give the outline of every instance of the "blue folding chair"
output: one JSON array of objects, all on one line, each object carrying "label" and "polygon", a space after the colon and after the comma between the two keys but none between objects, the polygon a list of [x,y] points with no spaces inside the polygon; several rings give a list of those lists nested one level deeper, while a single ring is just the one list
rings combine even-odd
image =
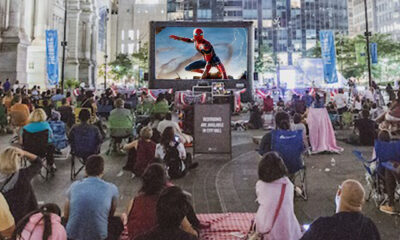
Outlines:
[{"label": "blue folding chair", "polygon": [[296,192],[301,197],[306,201],[308,197],[307,195],[306,172],[306,167],[304,163],[304,158],[303,154],[305,151],[303,140],[302,130],[294,131],[277,130],[273,130],[272,133],[271,150],[278,152],[284,161],[289,173],[289,176],[295,186]]},{"label": "blue folding chair", "polygon": [[[357,159],[357,160],[361,162],[366,170],[366,179],[369,192],[366,197],[366,201],[368,201],[372,198],[377,208],[386,203],[387,197],[384,190],[385,186],[384,177],[384,172],[386,169],[394,171],[395,169],[392,163],[394,161],[400,162],[400,141],[395,141],[387,142],[376,140],[374,145],[376,156],[376,158],[371,160],[367,160],[360,151],[354,149],[353,153]],[[398,196],[398,192],[400,191],[395,191]]]}]

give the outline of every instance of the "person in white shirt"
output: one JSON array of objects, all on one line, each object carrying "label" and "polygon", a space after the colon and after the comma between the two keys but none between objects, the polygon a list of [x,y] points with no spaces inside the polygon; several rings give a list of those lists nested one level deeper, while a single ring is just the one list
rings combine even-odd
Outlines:
[{"label": "person in white shirt", "polygon": [[353,113],[357,113],[361,112],[362,108],[362,103],[359,96],[358,95],[355,97],[353,109]]},{"label": "person in white shirt", "polygon": [[158,123],[157,130],[158,132],[163,133],[164,131],[167,127],[171,127],[174,129],[175,135],[177,135],[183,144],[190,143],[193,141],[193,137],[189,135],[183,133],[178,123],[172,120],[172,116],[171,113],[167,113],[164,120],[163,120]]},{"label": "person in white shirt", "polygon": [[13,86],[13,88],[14,94],[16,91],[16,89],[21,88],[21,87],[18,80],[17,79]]},{"label": "person in white shirt", "polygon": [[197,162],[193,163],[192,160],[192,156],[189,154],[187,154],[184,145],[176,138],[174,130],[172,127],[168,127],[162,132],[161,141],[161,142],[156,145],[155,156],[155,158],[162,161],[163,162],[166,155],[167,149],[169,147],[176,147],[179,153],[179,158],[183,161],[185,165],[185,169],[192,169],[197,167],[198,163]]},{"label": "person in white shirt", "polygon": [[343,89],[339,89],[339,93],[334,97],[334,103],[340,115],[347,111],[347,102],[348,98],[344,93]]}]

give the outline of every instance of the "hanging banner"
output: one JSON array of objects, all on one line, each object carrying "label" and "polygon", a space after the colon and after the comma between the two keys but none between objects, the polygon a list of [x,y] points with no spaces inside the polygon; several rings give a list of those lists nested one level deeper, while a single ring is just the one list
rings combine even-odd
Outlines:
[{"label": "hanging banner", "polygon": [[59,73],[58,66],[58,35],[57,30],[46,30],[46,47],[47,65],[47,69],[48,83],[53,86],[58,84]]},{"label": "hanging banner", "polygon": [[335,42],[334,35],[333,31],[320,31],[320,32],[321,54],[323,62],[324,78],[325,82],[329,84],[332,83],[337,83],[338,79],[336,67],[336,55]]},{"label": "hanging banner", "polygon": [[378,54],[377,43],[370,43],[370,44],[371,60],[372,64],[378,64]]},{"label": "hanging banner", "polygon": [[356,43],[355,45],[356,59],[357,63],[362,65],[366,63],[366,56],[367,56],[366,52],[366,48],[364,43]]}]

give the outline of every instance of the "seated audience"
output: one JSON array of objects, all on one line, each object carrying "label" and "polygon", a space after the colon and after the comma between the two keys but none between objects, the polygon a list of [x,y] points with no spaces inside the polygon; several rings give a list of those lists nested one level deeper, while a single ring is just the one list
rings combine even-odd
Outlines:
[{"label": "seated audience", "polygon": [[11,118],[12,125],[19,128],[24,126],[28,124],[29,122],[29,116],[30,112],[28,107],[27,105],[22,103],[22,98],[18,95],[16,95],[15,98],[15,104],[12,105],[9,111],[9,116],[10,114]]},{"label": "seated audience", "polygon": [[160,93],[158,97],[151,110],[151,114],[153,115],[158,113],[159,114],[163,114],[163,115],[168,113],[169,111],[170,113],[168,102],[165,98],[165,94],[161,93]]},{"label": "seated audience", "polygon": [[8,113],[12,105],[13,95],[14,94],[10,91],[4,91],[5,93],[5,95],[3,99],[3,103],[5,106],[7,110]]},{"label": "seated audience", "polygon": [[61,209],[55,204],[45,204],[38,210],[31,212],[20,221],[13,235],[13,239],[20,240],[34,239],[41,240],[67,240],[67,237],[65,229],[61,222]]},{"label": "seated audience", "polygon": [[269,152],[261,160],[258,167],[258,173],[259,179],[256,185],[257,202],[260,205],[256,214],[255,220],[257,232],[271,240],[285,239],[290,240],[299,239],[302,235],[301,229],[298,221],[295,215],[293,203],[294,195],[294,186],[287,176],[288,172],[286,167],[281,157],[275,152]]},{"label": "seated audience", "polygon": [[[288,130],[290,129],[289,120],[290,122],[290,117],[286,112],[280,111],[281,112],[277,112],[275,116],[275,123],[276,129],[283,129],[280,127],[282,127],[286,128],[282,130]],[[272,137],[272,133],[271,131],[267,133],[266,133],[261,140],[258,151],[260,155],[263,155],[271,151]],[[282,122],[286,122],[284,124],[280,123]]]},{"label": "seated audience", "polygon": [[60,120],[61,116],[59,112],[55,111],[53,111],[49,123],[53,133],[53,142],[52,142],[55,147],[56,151],[60,151],[68,146],[68,139],[66,133],[66,126],[64,122]]},{"label": "seated audience", "polygon": [[14,219],[11,213],[7,202],[0,190],[0,239],[2,237],[7,239],[11,238],[15,228],[15,224]]},{"label": "seated audience", "polygon": [[124,150],[128,150],[128,161],[124,169],[125,170],[132,171],[133,173],[132,178],[136,175],[141,176],[143,175],[144,171],[150,164],[154,162],[155,157],[156,144],[151,140],[153,133],[152,129],[149,127],[143,127],[140,132],[140,136],[139,140],[136,140],[124,146]]},{"label": "seated audience", "polygon": [[124,104],[125,102],[120,98],[115,101],[115,106],[116,108],[110,112],[109,120],[110,126],[110,135],[114,140],[114,148],[118,151],[119,151],[121,147],[120,145],[123,139],[132,136],[133,130],[133,116],[130,110],[124,108]]},{"label": "seated audience", "polygon": [[57,89],[56,92],[56,94],[51,97],[51,100],[55,106],[56,105],[56,101],[57,102],[63,101],[61,100],[65,98],[65,96],[61,93],[61,89]]},{"label": "seated audience", "polygon": [[295,131],[300,130],[302,131],[303,137],[303,142],[306,148],[307,146],[308,148],[308,142],[306,126],[302,122],[302,117],[299,113],[295,113],[297,114],[294,114],[293,119],[294,124],[291,126],[291,130]]},{"label": "seated audience", "polygon": [[263,111],[267,113],[272,112],[274,109],[274,102],[270,95],[267,96],[267,97],[263,99]]},{"label": "seated audience", "polygon": [[304,96],[303,94],[302,99],[305,103],[306,107],[307,108],[311,107],[312,103],[313,103],[314,99],[310,94],[309,96],[309,92],[310,91],[306,90]]},{"label": "seated audience", "polygon": [[[34,110],[31,114],[29,118],[29,124],[23,127],[23,130],[24,130],[30,133],[34,133],[41,132],[47,130],[48,130],[48,142],[46,156],[45,155],[47,162],[47,166],[53,170],[57,169],[56,168],[54,161],[54,154],[55,148],[53,144],[53,132],[51,128],[49,123],[46,121],[47,117],[47,116],[43,109],[38,108]],[[22,133],[20,142],[23,143],[23,132]]]},{"label": "seated audience", "polygon": [[[386,168],[383,168],[384,172],[385,191],[388,196],[388,202],[384,205],[380,206],[380,211],[381,211],[388,214],[396,214],[395,203],[395,191],[397,186],[397,182],[399,182],[400,178],[400,174],[396,171],[390,170]],[[386,142],[390,142],[391,140],[391,136],[389,132],[385,130],[379,132],[378,139],[381,141]],[[374,159],[376,154],[376,153],[374,148]]]},{"label": "seated audience", "polygon": [[[164,167],[160,164],[156,163],[149,165],[144,174],[142,180],[142,186],[137,196],[130,202],[130,206],[128,208],[128,231],[130,239],[135,239],[135,237],[148,232],[157,226],[156,207],[157,201],[160,195],[161,191],[171,185],[167,182],[167,178]],[[197,218],[192,206],[188,202],[188,210],[186,218],[182,221],[181,226],[185,226],[189,228],[185,229],[190,233],[196,234],[196,230],[192,228],[199,229],[203,226]]]},{"label": "seated audience", "polygon": [[254,105],[251,110],[250,113],[250,118],[248,124],[247,122],[247,127],[250,129],[259,129],[263,128],[263,121],[262,117],[263,113],[259,108],[257,105]]},{"label": "seated audience", "polygon": [[100,150],[103,139],[99,129],[95,126],[88,123],[91,116],[89,110],[85,109],[82,109],[79,114],[79,119],[81,123],[73,126],[69,133],[68,138],[71,148],[71,153],[76,154],[80,157],[85,159],[91,155],[100,153]]},{"label": "seated audience", "polygon": [[66,98],[64,98],[61,100],[62,106],[58,107],[57,110],[61,115],[61,121],[63,121],[67,126],[69,130],[75,123],[75,116],[72,108],[69,104]]},{"label": "seated audience", "polygon": [[[16,223],[17,223],[27,214],[32,211],[36,210],[38,206],[36,198],[30,181],[39,173],[42,166],[42,160],[35,155],[14,147],[7,147],[0,155],[0,181],[1,191],[8,203],[11,212]],[[21,167],[22,158],[26,159],[31,163],[28,167],[24,168]]]},{"label": "seated audience", "polygon": [[322,239],[327,240],[380,240],[380,235],[377,228],[372,220],[362,214],[362,209],[364,202],[365,192],[363,187],[357,180],[346,180],[340,185],[336,195],[336,214],[329,217],[320,217],[312,223],[309,229],[300,240],[318,240]]},{"label": "seated audience", "polygon": [[114,184],[101,180],[104,173],[104,160],[101,156],[93,155],[86,160],[85,168],[87,177],[82,180],[74,182],[67,191],[67,199],[64,210],[64,214],[67,224],[66,226],[68,238],[74,240],[97,239],[101,240],[108,239],[119,239],[119,236],[123,229],[121,218],[113,216],[117,206],[118,194],[118,189]]},{"label": "seated audience", "polygon": [[[192,163],[192,158],[190,154],[187,154],[184,146],[175,135],[174,131],[172,127],[167,127],[162,134],[160,143],[156,145],[155,158],[163,161],[168,166],[169,172],[171,178],[178,178],[184,176],[189,170],[197,167],[199,163]],[[169,165],[171,163],[175,161],[181,161],[181,167],[176,171],[177,176],[173,176],[176,169]]]},{"label": "seated audience", "polygon": [[156,228],[145,234],[134,239],[137,240],[164,240],[168,239],[179,240],[194,240],[198,239],[198,235],[196,232],[190,233],[185,229],[191,228],[189,222],[184,219],[187,214],[188,204],[187,197],[179,187],[168,187],[162,191],[157,202],[156,209],[157,222],[158,224]]},{"label": "seated audience", "polygon": [[171,113],[167,113],[165,116],[165,119],[159,122],[157,127],[157,131],[162,134],[167,127],[171,127],[173,128],[175,133],[183,144],[190,143],[193,141],[193,137],[182,132],[182,131],[178,123],[172,120],[172,115]]},{"label": "seated audience", "polygon": [[355,120],[354,125],[354,131],[358,130],[359,142],[360,144],[366,146],[373,146],[376,135],[376,125],[374,121],[370,119],[369,118],[370,115],[368,110],[362,110],[361,114],[363,118]]},{"label": "seated audience", "polygon": [[42,103],[44,105],[41,108],[44,110],[48,118],[49,117],[51,116],[52,109],[53,111],[53,106],[52,106],[50,101],[46,99],[44,99]]}]

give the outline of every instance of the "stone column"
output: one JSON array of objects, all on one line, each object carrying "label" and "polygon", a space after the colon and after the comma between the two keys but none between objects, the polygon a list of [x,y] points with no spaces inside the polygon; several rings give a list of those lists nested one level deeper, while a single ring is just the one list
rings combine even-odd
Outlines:
[{"label": "stone column", "polygon": [[68,0],[68,14],[67,18],[68,18],[67,40],[68,44],[67,49],[68,50],[66,62],[65,73],[65,80],[70,78],[74,79],[79,80],[79,63],[78,59],[79,37],[80,32],[79,28],[79,24],[81,11],[80,4],[80,0]]},{"label": "stone column", "polygon": [[81,47],[79,53],[79,77],[80,81],[85,81],[86,85],[89,86],[91,85],[92,73],[92,65],[90,57],[91,53],[92,21],[92,3],[84,1],[86,2],[81,2],[81,9],[82,11],[81,16],[80,33],[82,34]]},{"label": "stone column", "polygon": [[91,54],[92,72],[92,78],[91,80],[94,87],[96,87],[97,79],[97,59],[98,39],[98,18],[97,9],[94,8],[92,16],[92,27],[91,46]]},{"label": "stone column", "polygon": [[49,8],[48,0],[36,0],[35,10],[36,8],[35,16],[34,37],[34,41],[31,43],[34,45],[39,44],[39,45],[45,42],[45,32],[47,28],[48,24],[48,18],[46,18],[50,15],[48,14]]},{"label": "stone column", "polygon": [[7,30],[3,32],[1,45],[0,46],[0,80],[4,80],[7,78],[9,78],[11,82],[18,80],[23,84],[27,82],[26,72],[27,66],[26,62],[27,54],[27,47],[30,43],[24,31],[24,27],[22,25],[25,15],[24,16],[25,0],[13,0],[9,1],[10,5],[8,15],[9,13],[9,19],[8,26]]}]

